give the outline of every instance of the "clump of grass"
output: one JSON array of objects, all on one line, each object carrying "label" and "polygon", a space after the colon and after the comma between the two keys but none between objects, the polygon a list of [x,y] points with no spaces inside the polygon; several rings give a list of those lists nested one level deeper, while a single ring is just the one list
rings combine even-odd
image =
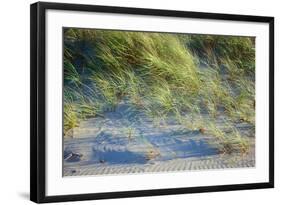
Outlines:
[{"label": "clump of grass", "polygon": [[[176,35],[154,33],[150,33],[107,31],[93,31],[98,41],[95,47],[96,59],[90,61],[88,66],[93,74],[92,79],[96,84],[104,100],[105,104],[115,105],[121,97],[128,96],[133,104],[141,108],[144,108],[146,113],[151,116],[155,116],[155,119],[170,113],[180,113],[182,109],[190,109],[190,105],[183,107],[188,104],[176,102],[180,95],[175,96],[176,89],[180,89],[184,91],[186,95],[195,95],[200,87],[198,73],[192,56]],[[173,106],[176,103],[182,107]],[[181,102],[187,102],[187,100],[181,100]]]},{"label": "clump of grass", "polygon": [[67,136],[72,132],[75,127],[78,127],[81,120],[91,117],[102,116],[101,109],[101,103],[100,105],[98,101],[93,101],[92,98],[82,94],[80,85],[75,87],[76,88],[72,88],[69,86],[65,86],[64,89],[64,135]]},{"label": "clump of grass", "polygon": [[79,123],[78,116],[77,118],[77,113],[75,111],[74,105],[66,103],[64,103],[64,136],[73,137],[73,128],[78,127]]},{"label": "clump of grass", "polygon": [[225,109],[226,107],[227,106],[223,103],[226,96],[231,97],[230,93],[229,93],[223,85],[223,82],[220,75],[219,74],[218,70],[212,68],[208,68],[206,71],[202,72],[201,79],[202,84],[202,89],[200,90],[200,94],[202,101],[203,106],[210,115],[210,116],[214,118],[216,117],[218,113],[217,111],[219,106],[224,106]]},{"label": "clump of grass", "polygon": [[208,124],[207,133],[217,138],[218,142],[218,147],[221,153],[224,154],[230,154],[234,152],[238,152],[243,154],[248,152],[250,148],[250,146],[249,141],[242,137],[238,130],[232,125],[227,122],[224,123],[224,127],[223,128],[219,128],[214,122],[209,122]]},{"label": "clump of grass", "polygon": [[232,69],[232,66],[227,66],[227,69],[231,72],[240,73],[240,75],[249,74],[253,74],[255,70],[255,39],[252,37],[223,36],[213,35],[202,35],[194,34],[189,36],[187,43],[191,50],[201,59],[211,66],[214,67],[226,64],[236,65],[234,66],[237,67]]}]

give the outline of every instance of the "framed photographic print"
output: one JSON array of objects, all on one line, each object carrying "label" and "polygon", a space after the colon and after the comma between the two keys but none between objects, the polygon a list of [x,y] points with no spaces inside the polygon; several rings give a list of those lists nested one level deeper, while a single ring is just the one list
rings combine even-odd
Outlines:
[{"label": "framed photographic print", "polygon": [[165,10],[40,2],[31,5],[31,187],[31,200],[38,203],[49,202],[115,198],[218,191],[269,188],[274,186],[274,17],[221,14]]}]

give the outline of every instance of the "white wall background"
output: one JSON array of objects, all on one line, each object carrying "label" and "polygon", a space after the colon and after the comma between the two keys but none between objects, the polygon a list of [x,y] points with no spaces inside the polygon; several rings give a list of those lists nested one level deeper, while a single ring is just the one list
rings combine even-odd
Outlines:
[{"label": "white wall background", "polygon": [[[29,4],[35,2],[29,0],[25,1],[21,0],[1,1],[0,13],[0,97],[0,204],[32,204],[29,200]],[[280,39],[281,33],[281,16],[280,7],[278,1],[262,0],[233,0],[229,1],[223,0],[174,0],[170,1],[158,0],[86,0],[82,1],[74,0],[60,0],[60,2],[79,3],[120,6],[154,8],[193,11],[227,13],[254,15],[266,15],[275,17],[275,77],[276,81],[275,86],[275,123],[276,127],[275,132],[275,142],[276,188],[274,189],[211,193],[168,196],[105,200],[97,201],[72,202],[67,204],[120,204],[124,205],[129,204],[201,204],[216,205],[225,204],[229,205],[236,204],[276,204],[280,201],[281,187],[281,165],[280,161],[281,151],[279,147],[281,143],[280,137],[281,133],[280,125],[281,121],[281,110],[279,105],[281,104],[281,92],[278,91],[281,86],[281,72],[279,69],[281,62],[279,57],[281,49]]]}]

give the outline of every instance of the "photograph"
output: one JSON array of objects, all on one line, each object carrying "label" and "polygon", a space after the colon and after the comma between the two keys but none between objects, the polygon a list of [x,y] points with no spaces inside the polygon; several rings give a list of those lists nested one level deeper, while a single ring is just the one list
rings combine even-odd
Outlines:
[{"label": "photograph", "polygon": [[203,34],[197,33],[178,33],[103,29],[93,28],[62,27],[63,41],[63,63],[62,67],[63,77],[63,129],[62,133],[63,143],[62,153],[63,157],[62,169],[63,177],[93,175],[121,175],[215,170],[255,168],[255,84],[256,40],[255,36],[242,36]]},{"label": "photograph", "polygon": [[227,1],[218,0],[204,1],[98,0],[28,1],[12,0],[3,2],[0,8],[1,22],[1,81],[1,166],[0,204],[29,205],[33,204],[108,205],[179,205],[183,204],[210,205],[276,204],[271,202],[280,201],[281,177],[276,176],[281,172],[281,163],[276,163],[276,157],[281,156],[281,149],[277,149],[281,132],[281,110],[278,106],[281,102],[281,93],[276,88],[281,87],[281,58],[277,58],[281,49],[281,12],[276,3],[265,1],[247,1],[243,0]]},{"label": "photograph", "polygon": [[213,192],[273,188],[274,184],[274,17],[246,14],[231,14],[227,12],[212,13],[194,10],[195,11],[150,8],[61,3],[38,2],[30,5],[30,183],[30,200],[39,203],[91,200]]}]

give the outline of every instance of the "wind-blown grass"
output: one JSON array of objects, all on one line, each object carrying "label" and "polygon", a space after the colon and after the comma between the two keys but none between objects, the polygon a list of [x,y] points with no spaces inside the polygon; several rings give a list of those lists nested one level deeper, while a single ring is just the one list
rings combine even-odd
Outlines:
[{"label": "wind-blown grass", "polygon": [[[243,121],[254,125],[255,117],[255,78],[255,54],[254,39],[249,37],[216,36],[206,35],[133,32],[81,29],[64,29],[64,134],[79,125],[79,121],[89,117],[101,116],[108,111],[114,111],[119,103],[125,99],[137,109],[141,109],[145,114],[153,119],[156,126],[170,116],[175,116],[178,122],[184,124],[188,127],[199,129],[204,126],[210,131],[211,135],[223,139],[221,131],[211,125],[208,129],[206,123],[201,123],[202,115],[206,115],[211,119],[215,119],[221,114],[227,115],[232,122]],[[186,115],[199,119],[187,122]],[[238,132],[233,132],[235,137],[239,139]],[[232,140],[230,144],[236,144]]]}]

